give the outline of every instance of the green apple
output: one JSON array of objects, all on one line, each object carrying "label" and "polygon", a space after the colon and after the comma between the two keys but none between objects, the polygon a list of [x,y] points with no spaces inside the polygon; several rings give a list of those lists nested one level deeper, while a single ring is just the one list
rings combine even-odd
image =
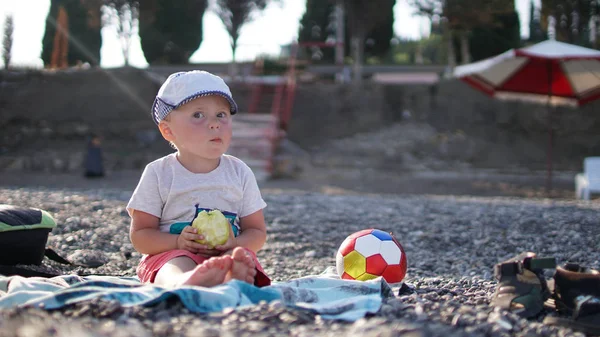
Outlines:
[{"label": "green apple", "polygon": [[211,249],[218,245],[225,244],[228,240],[230,235],[231,225],[224,215],[218,210],[212,210],[208,212],[202,210],[193,221],[191,226],[197,229],[198,233],[205,237],[203,240],[195,240],[199,243],[207,245]]}]

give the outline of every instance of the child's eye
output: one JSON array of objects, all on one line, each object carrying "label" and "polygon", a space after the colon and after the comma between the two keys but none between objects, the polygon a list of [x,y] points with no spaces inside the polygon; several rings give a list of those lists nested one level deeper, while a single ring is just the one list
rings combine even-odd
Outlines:
[{"label": "child's eye", "polygon": [[203,113],[199,112],[195,112],[193,115],[194,118],[202,118],[204,117]]},{"label": "child's eye", "polygon": [[226,118],[228,117],[227,113],[223,112],[219,112],[217,116],[220,118]]}]

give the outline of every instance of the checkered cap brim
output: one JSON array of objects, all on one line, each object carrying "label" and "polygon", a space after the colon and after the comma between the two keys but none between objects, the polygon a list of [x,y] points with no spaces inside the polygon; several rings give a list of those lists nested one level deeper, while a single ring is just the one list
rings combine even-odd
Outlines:
[{"label": "checkered cap brim", "polygon": [[204,71],[190,71],[177,73],[170,75],[161,87],[154,101],[152,108],[152,118],[156,124],[163,120],[171,111],[197,98],[212,95],[216,95],[224,97],[230,103],[230,111],[232,115],[237,113],[238,107],[234,100],[228,87],[222,79],[217,76]]}]

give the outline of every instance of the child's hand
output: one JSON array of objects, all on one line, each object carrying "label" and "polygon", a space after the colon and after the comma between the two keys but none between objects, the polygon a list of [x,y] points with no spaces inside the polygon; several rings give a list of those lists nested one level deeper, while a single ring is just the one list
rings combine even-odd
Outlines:
[{"label": "child's hand", "polygon": [[237,245],[237,241],[234,235],[232,230],[230,230],[229,233],[229,237],[227,242],[221,245],[219,245],[215,246],[215,250],[221,251],[222,252],[227,251],[236,247]]},{"label": "child's hand", "polygon": [[202,240],[204,237],[200,234],[198,234],[197,229],[190,226],[186,226],[179,235],[177,239],[177,249],[187,250],[193,253],[200,253],[204,255],[219,255],[217,254],[210,254],[211,249],[206,245],[196,242],[196,240]]}]

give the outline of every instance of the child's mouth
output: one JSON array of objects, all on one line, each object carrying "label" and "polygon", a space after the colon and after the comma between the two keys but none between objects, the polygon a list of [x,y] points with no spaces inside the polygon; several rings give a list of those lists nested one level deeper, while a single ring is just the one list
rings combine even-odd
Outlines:
[{"label": "child's mouth", "polygon": [[209,141],[213,142],[222,143],[222,139],[220,138],[214,138]]}]

